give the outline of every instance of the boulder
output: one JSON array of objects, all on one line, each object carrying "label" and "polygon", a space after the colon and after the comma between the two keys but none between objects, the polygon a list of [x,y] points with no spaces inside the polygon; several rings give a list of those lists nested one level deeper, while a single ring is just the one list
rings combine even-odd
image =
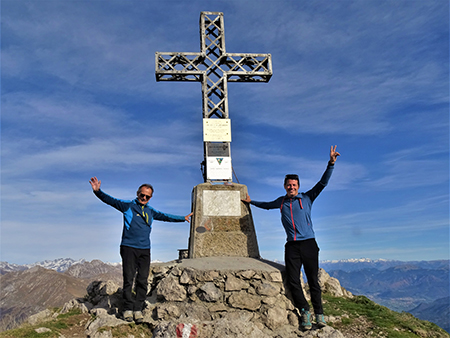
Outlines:
[{"label": "boulder", "polygon": [[49,310],[47,309],[33,315],[28,318],[28,323],[32,325],[45,321],[51,319],[52,315],[52,312]]},{"label": "boulder", "polygon": [[201,286],[198,290],[199,294],[199,298],[203,301],[210,302],[214,302],[218,301],[222,299],[222,293],[219,288],[217,288],[212,282],[208,282]]},{"label": "boulder", "polygon": [[248,294],[248,293],[242,290],[241,291],[233,293],[231,295],[228,299],[228,303],[231,307],[241,309],[246,309],[251,311],[255,311],[259,309],[261,305],[261,299],[259,296],[255,295]]},{"label": "boulder", "polygon": [[178,283],[178,279],[174,276],[169,276],[162,279],[158,285],[156,289],[158,298],[162,299],[166,301],[184,301],[187,297],[187,293],[185,288]]}]

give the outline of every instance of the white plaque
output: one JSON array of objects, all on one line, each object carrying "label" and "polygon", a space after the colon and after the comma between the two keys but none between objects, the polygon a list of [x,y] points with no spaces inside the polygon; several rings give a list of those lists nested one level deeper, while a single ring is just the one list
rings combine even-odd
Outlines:
[{"label": "white plaque", "polygon": [[232,180],[232,176],[231,157],[207,157],[206,169],[207,171],[207,179],[218,180]]},{"label": "white plaque", "polygon": [[241,216],[241,206],[240,191],[233,191],[203,190],[203,214],[206,216]]},{"label": "white plaque", "polygon": [[204,142],[231,142],[231,124],[230,119],[218,119],[208,118],[203,120],[203,132]]}]

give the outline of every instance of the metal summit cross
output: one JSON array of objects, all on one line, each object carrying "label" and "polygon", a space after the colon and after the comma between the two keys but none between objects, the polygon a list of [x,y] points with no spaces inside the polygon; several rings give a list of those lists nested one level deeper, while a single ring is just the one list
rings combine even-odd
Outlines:
[{"label": "metal summit cross", "polygon": [[204,159],[202,168],[204,183],[212,180],[232,182],[232,172],[230,151],[231,133],[228,105],[228,93],[227,88],[228,82],[268,82],[272,75],[271,54],[227,53],[225,47],[224,19],[222,12],[201,12],[200,23],[201,53],[167,53],[155,52],[156,81],[193,81],[202,83],[203,109]]},{"label": "metal summit cross", "polygon": [[193,215],[191,219],[188,258],[213,257],[246,257],[259,258],[259,250],[253,221],[250,208],[241,201],[247,195],[247,186],[240,184],[212,184],[212,181],[232,182],[232,171],[230,151],[231,131],[229,116],[227,86],[228,82],[268,82],[272,75],[271,54],[248,54],[226,53],[225,42],[223,12],[201,12],[200,23],[201,53],[164,53],[156,52],[155,72],[157,81],[190,81],[201,82],[203,98],[203,130],[204,160],[202,164],[204,183],[194,186],[192,194],[192,207]]}]

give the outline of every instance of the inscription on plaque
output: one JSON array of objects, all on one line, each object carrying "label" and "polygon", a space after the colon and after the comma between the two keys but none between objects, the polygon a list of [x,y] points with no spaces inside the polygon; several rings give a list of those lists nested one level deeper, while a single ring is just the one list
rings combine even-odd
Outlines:
[{"label": "inscription on plaque", "polygon": [[230,155],[229,147],[229,143],[207,143],[208,156],[211,157],[229,157]]},{"label": "inscription on plaque", "polygon": [[241,216],[241,206],[240,191],[223,191],[203,190],[203,214],[206,216]]},{"label": "inscription on plaque", "polygon": [[231,142],[231,128],[230,119],[203,119],[204,142]]}]

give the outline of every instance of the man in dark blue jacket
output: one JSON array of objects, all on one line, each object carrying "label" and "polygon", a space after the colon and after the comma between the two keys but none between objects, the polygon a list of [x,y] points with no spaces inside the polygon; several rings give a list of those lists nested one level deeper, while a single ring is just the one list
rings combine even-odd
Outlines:
[{"label": "man in dark blue jacket", "polygon": [[[141,323],[143,319],[142,311],[147,293],[148,278],[150,265],[150,236],[153,220],[172,222],[189,222],[192,213],[186,216],[181,216],[173,215],[161,212],[153,208],[148,204],[153,194],[154,188],[149,184],[144,184],[140,186],[137,192],[137,198],[133,200],[122,200],[112,197],[105,193],[100,189],[101,183],[95,176],[90,181],[94,194],[102,201],[123,213],[123,227],[122,238],[120,246],[120,253],[122,258],[123,278],[124,319],[131,322],[134,316],[135,323]],[[135,288],[136,296],[134,301],[132,298],[132,292],[133,280],[136,275]]]},{"label": "man in dark blue jacket", "polygon": [[267,209],[280,209],[281,215],[281,220],[287,236],[287,242],[285,245],[285,260],[287,281],[291,291],[295,306],[300,310],[303,329],[311,329],[312,325],[310,319],[309,305],[303,293],[300,280],[300,272],[303,264],[310,291],[311,299],[317,324],[322,327],[326,325],[323,315],[321,292],[318,278],[319,264],[319,249],[316,242],[311,217],[311,210],[313,202],[328,183],[332,173],[337,157],[341,155],[336,151],[336,146],[330,148],[330,159],[323,175],[319,182],[311,189],[304,193],[298,193],[300,185],[298,175],[286,175],[284,182],[284,187],[286,191],[286,195],[282,196],[271,202],[264,202],[252,201],[248,195],[244,201],[260,208]]}]

